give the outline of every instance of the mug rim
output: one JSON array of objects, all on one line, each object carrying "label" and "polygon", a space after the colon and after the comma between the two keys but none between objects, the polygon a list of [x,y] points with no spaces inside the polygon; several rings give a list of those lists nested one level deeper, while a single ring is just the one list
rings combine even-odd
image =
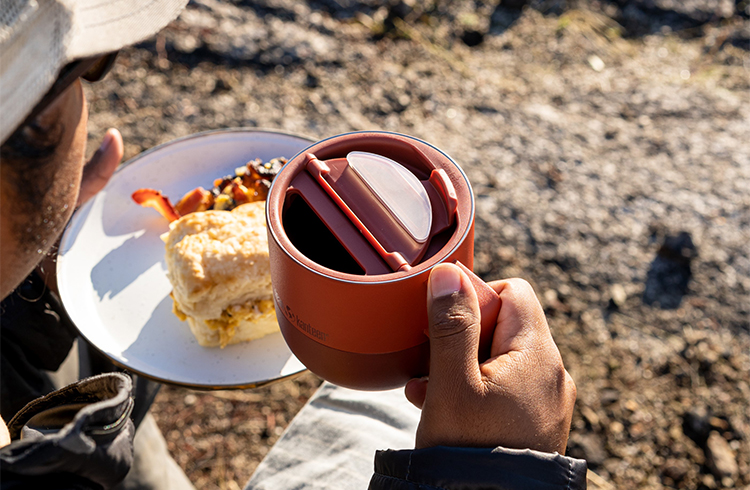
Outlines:
[{"label": "mug rim", "polygon": [[[309,271],[329,279],[352,284],[382,284],[403,281],[430,271],[436,265],[443,262],[457,252],[472,230],[475,216],[475,199],[472,187],[467,175],[457,162],[441,149],[430,143],[415,137],[401,133],[386,131],[355,131],[335,135],[319,140],[294,155],[275,177],[272,182],[266,202],[266,217],[269,234],[282,251],[296,263]],[[365,134],[379,136],[396,136],[425,145],[442,155],[453,166],[465,183],[469,199],[469,216],[460,223],[461,229],[457,229],[443,248],[430,258],[414,266],[410,270],[374,275],[360,275],[341,272],[323,266],[313,261],[299,251],[291,242],[283,229],[279,207],[271,208],[271,202],[276,201],[283,203],[285,197],[273,198],[281,185],[287,186],[294,176],[287,177],[292,168],[289,164],[315,147],[331,140]],[[452,243],[452,247],[445,249]],[[460,237],[455,237],[458,232]]]}]

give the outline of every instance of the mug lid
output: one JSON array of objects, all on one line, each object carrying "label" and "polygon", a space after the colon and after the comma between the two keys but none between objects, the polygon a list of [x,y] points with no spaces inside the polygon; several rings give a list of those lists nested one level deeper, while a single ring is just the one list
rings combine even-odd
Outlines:
[{"label": "mug lid", "polygon": [[[359,265],[372,263],[373,252],[387,264],[387,268],[362,266],[366,274],[376,274],[409,270],[420,261],[429,245],[431,238],[448,228],[454,223],[457,206],[457,197],[451,181],[443,169],[432,169],[429,179],[421,180],[404,165],[386,156],[366,151],[349,151],[344,158],[333,158],[321,162],[312,152],[305,155],[305,172],[301,172],[291,185],[324,223],[338,223],[338,227],[328,225],[329,229]],[[360,235],[359,240],[349,226],[342,226],[341,212]]]}]

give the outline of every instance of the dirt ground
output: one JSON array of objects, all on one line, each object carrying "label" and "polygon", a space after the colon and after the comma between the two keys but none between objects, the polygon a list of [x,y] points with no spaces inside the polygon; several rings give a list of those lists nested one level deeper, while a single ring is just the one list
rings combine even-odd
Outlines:
[{"label": "dirt ground", "polygon": [[[272,128],[319,138],[353,130],[376,129],[404,132],[436,144],[460,163],[471,179],[477,201],[475,269],[486,281],[519,275],[534,284],[579,394],[567,454],[588,459],[591,488],[644,489],[750,488],[750,74],[750,4],[744,0],[568,2],[562,1],[462,1],[288,0],[236,1],[197,0],[157,38],[122,52],[112,78],[90,89],[92,148],[109,126],[119,127],[126,141],[126,159],[154,145],[195,132],[226,127]],[[307,374],[258,390],[207,392],[164,386],[152,409],[175,458],[199,489],[239,489],[321,380]]]}]

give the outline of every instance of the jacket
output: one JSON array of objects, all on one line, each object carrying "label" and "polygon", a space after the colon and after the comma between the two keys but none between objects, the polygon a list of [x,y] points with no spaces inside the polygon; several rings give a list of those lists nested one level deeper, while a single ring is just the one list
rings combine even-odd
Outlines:
[{"label": "jacket", "polygon": [[581,490],[586,488],[587,465],[585,461],[556,454],[544,453],[527,449],[521,450],[498,448],[492,449],[435,447],[426,449],[393,451],[378,451],[375,458],[375,471],[370,482],[369,490],[426,490],[431,489],[456,490]]},{"label": "jacket", "polygon": [[120,482],[127,474],[133,462],[133,440],[135,428],[130,417],[133,405],[131,394],[132,385],[129,376],[119,373],[107,373],[82,380],[34,401],[19,411],[7,425],[12,443],[0,449],[0,486],[3,490],[27,488],[86,489],[107,489]]}]

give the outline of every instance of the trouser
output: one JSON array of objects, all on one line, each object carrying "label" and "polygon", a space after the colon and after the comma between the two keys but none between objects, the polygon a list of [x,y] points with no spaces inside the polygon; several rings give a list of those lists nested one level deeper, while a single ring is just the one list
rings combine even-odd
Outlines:
[{"label": "trouser", "polygon": [[380,392],[367,392],[348,390],[325,382],[292,421],[284,433],[257,468],[244,490],[365,489],[372,475],[374,455],[377,449],[406,449],[414,447],[414,439],[421,412],[407,401],[402,389]]}]

